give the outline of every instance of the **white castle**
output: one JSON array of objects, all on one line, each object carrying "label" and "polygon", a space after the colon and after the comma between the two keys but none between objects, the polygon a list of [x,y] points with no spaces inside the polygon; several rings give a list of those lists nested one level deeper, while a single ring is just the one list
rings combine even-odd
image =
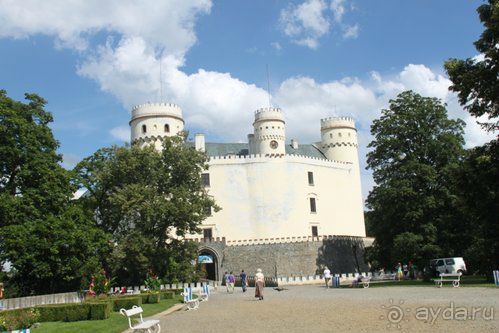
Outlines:
[{"label": "white castle", "polygon": [[[260,241],[281,242],[323,237],[327,235],[365,237],[365,231],[358,156],[357,133],[353,119],[345,117],[321,119],[320,124],[321,141],[311,144],[299,144],[297,140],[286,141],[285,117],[281,109],[272,107],[256,110],[252,134],[248,134],[248,143],[207,143],[203,134],[196,134],[194,143],[186,142],[200,151],[206,152],[209,157],[209,168],[202,176],[208,192],[222,209],[213,214],[202,223],[203,234],[188,237],[194,239],[223,239],[228,244],[256,244]],[[165,103],[149,103],[132,108],[131,129],[131,142],[142,146],[152,144],[161,150],[162,138],[176,135],[185,128],[181,108],[175,104]]]}]

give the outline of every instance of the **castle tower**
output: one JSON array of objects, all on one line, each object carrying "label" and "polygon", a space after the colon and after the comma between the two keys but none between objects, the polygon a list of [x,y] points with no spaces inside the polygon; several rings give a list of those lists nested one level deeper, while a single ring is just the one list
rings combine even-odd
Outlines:
[{"label": "castle tower", "polygon": [[137,143],[142,147],[153,143],[157,149],[162,149],[162,139],[165,137],[175,136],[184,129],[184,121],[182,115],[182,111],[180,107],[174,104],[168,103],[149,103],[136,106],[132,110],[132,117],[130,122],[131,132],[131,144]]},{"label": "castle tower", "polygon": [[256,111],[255,112],[255,120],[253,124],[254,130],[253,138],[247,138],[251,141],[250,145],[253,150],[251,153],[257,154],[268,155],[272,154],[277,155],[281,155],[285,154],[285,125],[284,116],[280,108],[267,107],[269,108],[262,108]]},{"label": "castle tower", "polygon": [[339,117],[337,118],[331,118],[321,119],[321,137],[320,148],[329,160],[332,160],[352,163],[358,166],[358,149],[357,132],[354,121],[351,117]]}]

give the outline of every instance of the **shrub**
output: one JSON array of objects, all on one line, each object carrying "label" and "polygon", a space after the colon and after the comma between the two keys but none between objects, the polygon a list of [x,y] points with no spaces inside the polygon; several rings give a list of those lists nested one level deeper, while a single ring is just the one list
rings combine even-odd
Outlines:
[{"label": "shrub", "polygon": [[64,321],[68,322],[86,320],[89,318],[89,308],[88,304],[57,304],[53,305],[47,305],[36,307],[40,313],[40,322],[57,321]]},{"label": "shrub", "polygon": [[39,321],[39,313],[37,309],[31,308],[24,308],[26,309],[6,310],[0,312],[0,331],[9,331],[18,329],[22,329],[31,327],[34,323]]},{"label": "shrub", "polygon": [[109,318],[113,308],[112,303],[109,301],[102,301],[100,302],[91,302],[85,303],[88,305],[89,309],[89,320],[101,320]]},{"label": "shrub", "polygon": [[160,299],[160,293],[158,292],[154,292],[156,293],[150,293],[148,299],[148,303],[152,304],[155,303],[159,303]]},{"label": "shrub", "polygon": [[171,291],[164,291],[160,293],[160,298],[163,299],[173,299],[175,294],[175,292]]},{"label": "shrub", "polygon": [[113,311],[118,312],[123,308],[127,309],[131,309],[133,305],[141,306],[142,302],[142,297],[140,296],[134,296],[130,297],[118,297],[112,300],[113,304]]},{"label": "shrub", "polygon": [[151,294],[147,293],[141,293],[141,300],[142,304],[146,304],[148,303],[149,295]]}]

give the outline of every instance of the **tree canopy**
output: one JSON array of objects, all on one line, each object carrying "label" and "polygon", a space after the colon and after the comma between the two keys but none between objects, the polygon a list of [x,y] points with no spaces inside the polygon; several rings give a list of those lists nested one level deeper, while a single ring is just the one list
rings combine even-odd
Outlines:
[{"label": "tree canopy", "polygon": [[109,247],[106,235],[93,226],[91,216],[85,213],[71,201],[75,187],[70,184],[71,173],[60,166],[61,156],[57,153],[58,143],[54,138],[48,125],[52,120],[52,115],[44,109],[46,101],[34,94],[26,94],[27,103],[14,101],[2,90],[0,94],[0,190],[0,263],[8,261],[12,266],[11,279],[7,286],[10,296],[74,290],[80,286],[82,274],[88,273],[92,266],[100,265],[103,249]]},{"label": "tree canopy", "polygon": [[463,121],[448,119],[445,105],[435,98],[423,97],[411,91],[407,91],[398,95],[396,99],[390,101],[389,109],[382,110],[382,116],[373,122],[370,130],[375,139],[367,146],[371,149],[367,156],[368,168],[372,169],[376,184],[367,199],[368,217],[375,237],[374,250],[379,263],[387,268],[392,268],[397,261],[418,261],[440,255],[442,242],[440,226],[447,220],[447,214],[455,199],[448,185],[451,173],[457,166],[463,153]]},{"label": "tree canopy", "polygon": [[[179,136],[163,140],[163,151],[157,151],[151,146],[142,148],[138,146],[103,148],[77,165],[78,185],[87,189],[87,194],[80,200],[87,208],[95,213],[96,224],[105,231],[111,233],[118,246],[115,252],[116,258],[123,258],[137,246],[137,240],[142,239],[144,259],[141,264],[150,268],[161,277],[174,274],[168,260],[174,256],[171,250],[176,239],[190,233],[200,232],[199,224],[210,215],[212,210],[219,210],[213,199],[206,192],[201,181],[201,172],[207,168],[207,156],[184,144],[184,138]],[[121,279],[140,281],[138,276],[124,261],[124,269],[119,270]],[[141,270],[143,278],[148,271]],[[192,255],[188,255],[189,263]],[[123,245],[128,243],[128,249]]]},{"label": "tree canopy", "polygon": [[463,60],[455,59],[449,59],[444,65],[450,79],[453,83],[449,90],[457,92],[461,104],[475,117],[487,116],[489,122],[482,122],[483,127],[491,131],[499,130],[499,15],[499,0],[489,0],[487,4],[480,5],[477,10],[481,21],[485,28],[479,39],[474,44],[480,56]]}]

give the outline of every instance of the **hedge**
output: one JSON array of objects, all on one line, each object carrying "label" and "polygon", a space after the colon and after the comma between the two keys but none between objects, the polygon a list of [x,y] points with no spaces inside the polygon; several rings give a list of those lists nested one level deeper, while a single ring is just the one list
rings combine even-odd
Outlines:
[{"label": "hedge", "polygon": [[89,316],[89,306],[86,304],[63,304],[45,305],[36,307],[40,314],[39,320],[40,322],[59,321],[63,321],[70,322],[74,321],[87,320]]},{"label": "hedge", "polygon": [[39,315],[38,311],[33,308],[22,308],[24,309],[6,310],[0,311],[0,332],[6,331],[10,331],[19,329],[28,328],[35,323],[39,321]]},{"label": "hedge", "polygon": [[155,303],[159,303],[160,301],[160,293],[158,292],[154,292],[156,293],[150,293],[148,299],[147,303],[153,304]]},{"label": "hedge", "polygon": [[123,308],[127,309],[131,309],[134,305],[141,306],[142,304],[142,298],[139,294],[139,296],[121,297],[113,298],[111,300],[113,304],[113,311],[118,312]]},{"label": "hedge", "polygon": [[89,302],[85,303],[89,306],[89,320],[101,320],[109,318],[112,311],[113,307],[112,303],[108,301],[103,301],[99,302],[97,301],[95,302]]},{"label": "hedge", "polygon": [[160,293],[160,298],[163,299],[173,299],[175,294],[175,292],[171,291],[164,291]]}]

